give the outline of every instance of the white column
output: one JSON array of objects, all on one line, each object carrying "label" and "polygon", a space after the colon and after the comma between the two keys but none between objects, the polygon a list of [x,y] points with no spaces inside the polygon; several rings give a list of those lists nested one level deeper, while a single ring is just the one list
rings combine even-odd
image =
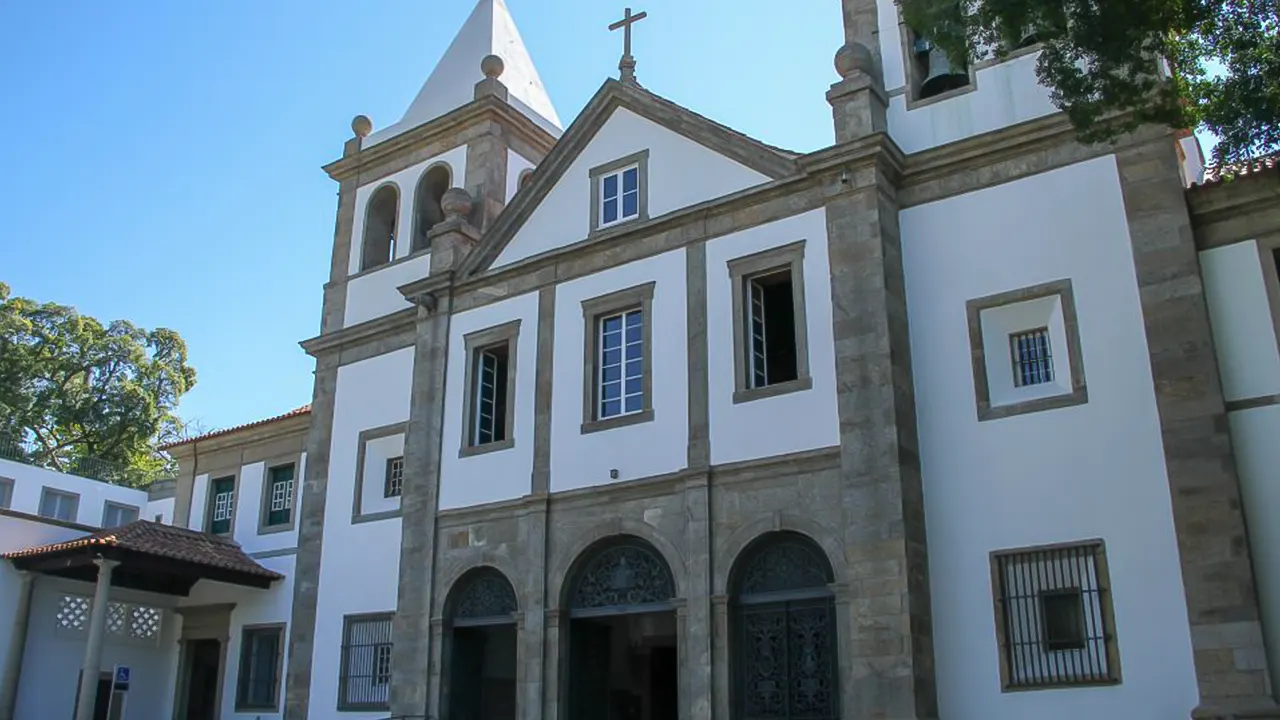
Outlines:
[{"label": "white column", "polygon": [[107,607],[109,602],[111,575],[119,562],[100,558],[93,562],[99,567],[94,597],[91,608],[88,634],[79,690],[75,720],[93,720],[94,708],[98,684]]},{"label": "white column", "polygon": [[29,624],[30,606],[34,586],[35,574],[30,572],[19,572],[20,584],[17,606],[13,621],[13,631],[10,636],[0,677],[0,720],[13,720],[20,680],[24,650]]}]

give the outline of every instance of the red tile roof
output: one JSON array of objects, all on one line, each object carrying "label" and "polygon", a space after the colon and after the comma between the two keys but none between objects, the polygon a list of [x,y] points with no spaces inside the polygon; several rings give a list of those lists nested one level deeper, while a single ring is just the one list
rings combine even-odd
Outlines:
[{"label": "red tile roof", "polygon": [[1280,168],[1280,152],[1232,164],[1211,166],[1205,169],[1204,178],[1197,186],[1207,186],[1216,185],[1228,180],[1256,175]]},{"label": "red tile roof", "polygon": [[159,446],[158,450],[167,450],[196,442],[227,435],[294,417],[310,413],[312,407],[308,404],[280,415],[228,428],[212,431],[199,436]]},{"label": "red tile roof", "polygon": [[227,538],[144,520],[139,520],[121,527],[104,529],[76,539],[9,552],[0,556],[7,559],[31,558],[87,548],[117,548],[142,554],[222,569],[273,580],[283,579],[282,575],[263,567],[243,552],[239,545]]}]

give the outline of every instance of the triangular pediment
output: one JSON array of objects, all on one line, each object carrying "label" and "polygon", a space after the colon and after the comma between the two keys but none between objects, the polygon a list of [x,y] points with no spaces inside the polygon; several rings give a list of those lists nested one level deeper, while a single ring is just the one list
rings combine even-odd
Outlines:
[{"label": "triangular pediment", "polygon": [[647,152],[650,164],[649,193],[650,219],[796,173],[797,155],[759,142],[634,85],[607,80],[533,174],[531,180],[511,200],[461,269],[466,276],[582,241],[590,236],[590,169],[639,152]]}]

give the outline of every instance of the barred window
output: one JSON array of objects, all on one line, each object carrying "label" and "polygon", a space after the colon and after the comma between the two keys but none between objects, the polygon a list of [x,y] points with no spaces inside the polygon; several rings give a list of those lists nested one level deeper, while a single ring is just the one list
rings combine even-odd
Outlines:
[{"label": "barred window", "polygon": [[1121,679],[1104,548],[1100,540],[1070,545],[992,553],[992,567],[1000,645],[1002,682],[1005,690],[1117,683]]},{"label": "barred window", "polygon": [[1048,327],[1043,327],[1010,335],[1011,355],[1013,365],[1014,385],[1020,387],[1044,384],[1053,381],[1053,368]]},{"label": "barred window", "polygon": [[384,497],[388,498],[401,496],[403,485],[404,457],[400,456],[389,458],[386,462],[385,476],[384,481]]},{"label": "barred window", "polygon": [[277,711],[283,648],[283,625],[244,627],[242,637],[236,699],[236,711],[263,710],[273,712]]},{"label": "barred window", "polygon": [[389,708],[389,690],[391,674],[392,642],[392,613],[380,613],[345,617],[341,653],[340,678],[338,709],[343,711],[350,710],[384,710]]}]

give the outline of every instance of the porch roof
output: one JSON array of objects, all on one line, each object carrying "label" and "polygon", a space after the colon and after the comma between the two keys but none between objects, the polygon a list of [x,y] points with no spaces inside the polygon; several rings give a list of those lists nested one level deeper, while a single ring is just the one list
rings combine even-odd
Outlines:
[{"label": "porch roof", "polygon": [[112,575],[112,585],[116,586],[182,596],[189,594],[192,586],[201,579],[265,589],[284,576],[260,565],[251,558],[231,539],[144,520],[140,520],[120,527],[105,529],[72,540],[13,551],[0,556],[9,560],[19,569],[90,582],[96,582],[97,568],[93,560],[102,558],[119,562]]}]

